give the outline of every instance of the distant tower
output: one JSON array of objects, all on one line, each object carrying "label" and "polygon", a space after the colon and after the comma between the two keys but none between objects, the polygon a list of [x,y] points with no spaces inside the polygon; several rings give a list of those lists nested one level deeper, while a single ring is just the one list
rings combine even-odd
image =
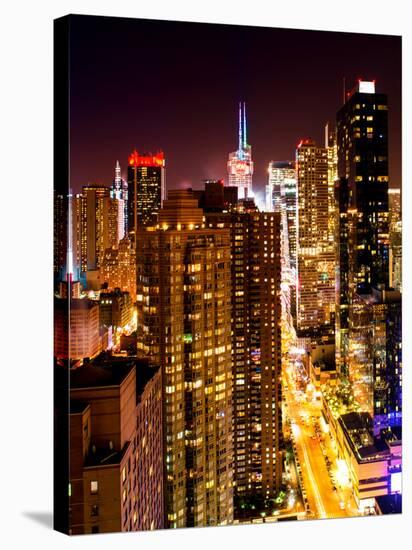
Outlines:
[{"label": "distant tower", "polygon": [[139,154],[135,149],[129,157],[128,172],[128,229],[129,235],[133,243],[138,227],[156,225],[159,211],[165,198],[165,157],[162,150],[155,155],[150,154]]},{"label": "distant tower", "polygon": [[116,161],[115,172],[115,177],[112,183],[111,191],[110,192],[110,196],[118,201],[118,236],[119,240],[123,239],[123,238],[127,232],[127,210],[128,194],[127,183],[121,176],[121,169],[119,161]]},{"label": "distant tower", "polygon": [[251,152],[251,147],[247,142],[247,137],[246,114],[245,103],[239,103],[239,137],[238,150],[229,154],[229,157],[227,165],[229,178],[228,185],[238,187],[238,199],[245,199],[253,197],[252,186],[253,164]]}]

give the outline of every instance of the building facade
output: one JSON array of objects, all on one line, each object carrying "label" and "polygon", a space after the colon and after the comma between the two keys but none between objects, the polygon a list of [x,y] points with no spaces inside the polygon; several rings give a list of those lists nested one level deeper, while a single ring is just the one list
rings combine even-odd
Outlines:
[{"label": "building facade", "polygon": [[164,153],[160,152],[155,155],[149,154],[139,154],[135,149],[128,159],[128,176],[127,223],[129,236],[133,243],[138,227],[144,226],[156,225],[159,211],[165,198],[166,181],[165,178],[165,160]]},{"label": "building facade", "polygon": [[70,305],[67,298],[55,297],[54,304],[54,355],[57,360],[64,361],[68,360],[73,363],[81,362],[86,358],[92,358],[99,354],[101,350],[101,341],[99,328],[100,324],[99,319],[99,307],[98,303],[86,298],[70,298]]},{"label": "building facade", "polygon": [[101,282],[107,284],[109,290],[113,290],[116,288],[129,292],[132,302],[136,302],[136,252],[129,238],[127,236],[119,242],[118,247],[106,249],[101,268]]},{"label": "building facade", "polygon": [[324,147],[319,147],[311,140],[304,140],[299,143],[296,153],[297,195],[298,214],[297,227],[297,274],[296,305],[297,329],[299,336],[316,337],[329,337],[334,335],[335,290],[335,255],[333,239],[330,234],[329,213],[331,201],[329,195],[331,191],[328,181],[328,150]]},{"label": "building facade", "polygon": [[231,254],[232,322],[233,407],[234,463],[235,494],[239,499],[254,496],[273,498],[280,489],[282,470],[282,450],[281,385],[281,308],[280,213],[239,212],[233,211],[229,213],[206,213],[206,225],[212,229],[225,228],[230,229]]},{"label": "building facade", "polygon": [[372,288],[371,294],[355,294],[352,301],[352,312],[349,345],[349,379],[352,385],[354,397],[362,410],[369,413],[373,420],[373,428],[376,434],[382,429],[391,426],[400,426],[402,415],[402,353],[401,340],[402,328],[401,305],[401,294],[394,290],[387,290],[383,288]]},{"label": "building facade", "polygon": [[[70,482],[69,487],[70,509],[69,524],[70,534],[79,534],[158,529],[164,527],[163,491],[161,378],[159,369],[148,367],[147,362],[114,360],[107,362],[99,362],[78,368],[70,373]],[[144,438],[140,437],[144,429]]]},{"label": "building facade", "polygon": [[[337,114],[337,145],[339,182],[337,186],[337,227],[339,266],[337,273],[337,324],[336,329],[339,333],[336,351],[340,371],[353,385],[353,392],[361,407],[372,415],[380,416],[378,409],[386,407],[386,398],[382,400],[374,397],[382,391],[377,388],[390,387],[388,376],[392,366],[386,363],[386,353],[374,354],[380,326],[383,330],[387,306],[374,299],[378,291],[388,296],[390,281],[389,210],[388,197],[388,114],[387,95],[375,92],[375,82],[359,81]],[[371,321],[381,309],[383,316],[380,321]],[[368,343],[364,340],[371,334],[375,336]]]},{"label": "building facade", "polygon": [[292,161],[270,161],[268,168],[268,182],[265,189],[265,199],[266,211],[271,212],[281,212],[282,194],[282,188],[285,188],[284,180],[291,180],[296,181],[295,163]]},{"label": "building facade", "polygon": [[191,190],[170,191],[159,213],[159,228],[154,230],[142,229],[138,234],[140,251],[137,260],[138,353],[142,353],[161,366],[163,378],[164,449],[166,484],[165,502],[168,528],[228,524],[233,518],[232,381],[231,344],[230,271],[230,246],[228,230],[205,229],[203,223],[203,212],[199,208]]},{"label": "building facade", "polygon": [[355,291],[368,292],[371,287],[380,284],[389,285],[389,240],[388,171],[388,108],[386,95],[375,93],[375,83],[360,81],[350,94],[345,104],[337,113],[338,177],[347,179],[348,191],[348,286],[349,298]]},{"label": "building facade", "polygon": [[100,324],[107,327],[112,326],[114,330],[118,328],[124,328],[132,324],[133,312],[133,304],[129,292],[123,291],[119,288],[116,288],[112,291],[101,291],[99,303],[100,311]]},{"label": "building facade", "polygon": [[400,189],[393,188],[388,190],[389,206],[389,222],[390,226],[389,235],[389,286],[402,292],[402,219],[401,196]]}]

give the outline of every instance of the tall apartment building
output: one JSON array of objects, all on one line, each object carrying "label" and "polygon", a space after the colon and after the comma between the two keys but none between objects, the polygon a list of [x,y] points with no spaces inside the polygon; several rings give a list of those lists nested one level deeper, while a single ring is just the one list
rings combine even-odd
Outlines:
[{"label": "tall apartment building", "polygon": [[149,154],[139,154],[135,149],[129,157],[128,164],[128,176],[127,225],[130,238],[134,243],[134,237],[139,227],[143,226],[156,225],[159,211],[165,198],[166,183],[165,178],[165,160],[164,153],[160,152],[155,155]]},{"label": "tall apartment building", "polygon": [[402,291],[402,220],[401,197],[400,189],[393,188],[388,190],[389,197],[389,245],[389,286],[394,288],[397,290]]},{"label": "tall apartment building", "polygon": [[134,361],[113,358],[107,361],[98,361],[70,372],[70,447],[69,498],[70,502],[69,529],[71,534],[80,534],[156,529],[164,527],[162,439],[162,399],[160,371],[143,361]]},{"label": "tall apartment building", "polygon": [[238,212],[233,211],[229,213],[206,213],[206,225],[212,229],[229,228],[231,246],[232,332],[234,465],[235,493],[237,497],[257,495],[267,498],[275,497],[280,487],[282,471],[282,450],[281,387],[281,306],[280,213]]},{"label": "tall apartment building", "polygon": [[103,186],[89,185],[83,187],[82,193],[74,195],[71,200],[72,204],[72,243],[73,265],[76,279],[85,280],[86,271],[94,271],[100,269],[106,249],[117,246],[119,239],[119,204],[117,199],[110,196],[110,188]]},{"label": "tall apartment building", "polygon": [[297,259],[297,182],[296,177],[285,178],[282,180],[281,191],[281,211],[285,212],[286,216],[285,233],[287,229],[287,239],[290,268],[294,271],[296,271]]},{"label": "tall apartment building", "polygon": [[203,222],[203,211],[199,208],[191,190],[170,191],[159,213],[159,229],[141,229],[138,234],[139,251],[137,261],[138,352],[142,353],[161,366],[163,379],[164,452],[166,475],[165,503],[168,527],[176,527],[216,525],[230,523],[233,518],[233,506],[232,391],[230,275],[230,248],[229,231],[222,229],[205,229]]},{"label": "tall apartment building", "polygon": [[299,336],[312,337],[332,337],[334,332],[335,288],[335,254],[333,241],[330,234],[329,212],[331,201],[330,194],[332,190],[328,181],[328,150],[324,147],[318,147],[312,140],[304,140],[299,143],[296,154],[298,221],[297,226],[297,329]]},{"label": "tall apartment building", "polygon": [[53,269],[56,280],[60,280],[64,279],[64,272],[66,264],[67,244],[67,228],[68,218],[67,214],[68,204],[68,196],[54,192],[53,217],[54,217],[53,250]]},{"label": "tall apartment building", "polygon": [[110,197],[110,188],[102,186],[89,186],[83,186],[83,195],[86,202],[87,270],[92,270],[99,269],[106,249],[117,245],[118,241],[118,211],[116,201]]},{"label": "tall apartment building", "polygon": [[109,291],[117,288],[129,292],[132,302],[136,302],[136,252],[129,238],[126,237],[119,242],[118,247],[114,247],[106,249],[101,268],[101,283],[107,283]]}]

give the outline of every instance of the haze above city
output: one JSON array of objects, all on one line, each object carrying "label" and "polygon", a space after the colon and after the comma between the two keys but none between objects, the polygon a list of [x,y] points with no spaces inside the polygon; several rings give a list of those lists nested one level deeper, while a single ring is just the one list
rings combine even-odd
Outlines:
[{"label": "haze above city", "polygon": [[401,125],[400,38],[389,36],[198,24],[143,21],[138,31],[139,22],[131,19],[75,17],[71,31],[77,37],[70,50],[71,68],[70,91],[71,107],[71,186],[76,193],[87,183],[111,184],[116,159],[120,161],[125,176],[128,156],[135,147],[140,152],[165,151],[167,189],[191,186],[199,189],[203,178],[228,178],[226,165],[229,153],[237,149],[238,101],[246,101],[249,139],[255,166],[253,188],[262,192],[267,181],[267,168],[270,160],[293,160],[298,140],[309,136],[323,146],[324,132],[322,121],[334,124],[336,113],[343,101],[343,76],[348,92],[355,84],[357,79],[376,80],[376,90],[388,94],[390,114],[389,129],[390,187],[401,187]]}]

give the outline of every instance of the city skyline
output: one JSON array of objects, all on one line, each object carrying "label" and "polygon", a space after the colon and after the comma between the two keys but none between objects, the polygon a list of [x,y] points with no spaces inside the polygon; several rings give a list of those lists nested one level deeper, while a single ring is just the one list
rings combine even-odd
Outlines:
[{"label": "city skyline", "polygon": [[[202,179],[227,179],[227,154],[237,148],[237,108],[240,101],[246,102],[248,114],[248,140],[252,147],[255,166],[254,188],[263,194],[266,183],[267,165],[272,160],[292,160],[296,144],[303,138],[311,138],[321,145],[323,138],[323,127],[329,121],[333,126],[337,111],[343,103],[343,77],[349,92],[359,78],[376,81],[376,89],[387,92],[391,114],[389,132],[390,167],[390,187],[401,187],[400,116],[400,37],[342,33],[154,21],[141,22],[127,19],[77,17],[72,23],[72,30],[77,36],[71,50],[71,178],[74,193],[87,183],[110,184],[113,165],[117,159],[125,171],[128,156],[134,147],[141,153],[164,151],[167,162],[167,188],[199,187]],[[191,45],[190,52],[185,49],[186,40]],[[93,65],[93,72],[85,69]]]},{"label": "city skyline", "polygon": [[[74,534],[317,519],[400,513],[402,508],[402,216],[400,188],[391,187],[391,175],[400,170],[398,113],[390,98],[400,84],[398,38],[290,30],[70,16],[57,24],[71,37],[66,78],[71,81],[70,99],[55,95],[72,118],[61,123],[62,139],[56,139],[56,165],[63,167],[54,188],[54,364],[59,392],[68,376],[70,404],[56,403],[56,416],[61,426],[56,461],[63,474],[56,482],[56,509],[60,515],[58,530]],[[99,78],[110,78],[112,62],[122,71],[120,50],[138,48],[141,59],[129,68],[128,86],[121,100],[109,86],[98,86]],[[393,40],[391,69],[396,82],[382,88],[374,71],[379,61],[386,75],[384,55],[375,45],[372,63],[365,42],[361,61],[351,58],[366,40]],[[328,78],[348,62],[354,71],[360,61],[369,75],[343,81],[341,100],[335,103]],[[82,97],[77,97],[79,82],[87,78],[91,53],[99,50],[98,65]],[[274,72],[264,72],[263,65],[277,48],[287,51]],[[89,150],[88,165],[92,183],[75,182]],[[231,107],[237,107],[229,146],[224,130]],[[193,46],[183,65],[174,57],[188,39]],[[133,142],[136,115],[148,146]],[[121,119],[128,98],[140,98],[128,119]],[[210,171],[209,159],[216,155],[224,162],[221,171]],[[271,148],[281,138],[284,150],[295,143],[286,156]],[[101,91],[79,119],[96,84]],[[128,153],[111,156],[111,139]],[[95,117],[99,105],[106,108],[88,131],[87,124]],[[279,113],[268,140],[271,118],[261,116]],[[288,85],[274,93],[279,74]],[[227,108],[235,86],[241,96]],[[82,24],[88,29],[88,46],[83,43]],[[108,44],[109,62],[99,44]],[[203,85],[218,80],[223,89]],[[161,87],[173,76],[176,86]],[[114,40],[121,28],[124,44]],[[102,127],[113,129],[108,140]],[[221,107],[208,111],[209,101]],[[148,50],[158,63],[144,56]],[[286,62],[295,53],[294,66]],[[107,181],[97,179],[107,171]],[[148,108],[157,99],[158,109]],[[334,112],[325,119],[325,108]],[[180,112],[180,125],[173,119]]]}]

